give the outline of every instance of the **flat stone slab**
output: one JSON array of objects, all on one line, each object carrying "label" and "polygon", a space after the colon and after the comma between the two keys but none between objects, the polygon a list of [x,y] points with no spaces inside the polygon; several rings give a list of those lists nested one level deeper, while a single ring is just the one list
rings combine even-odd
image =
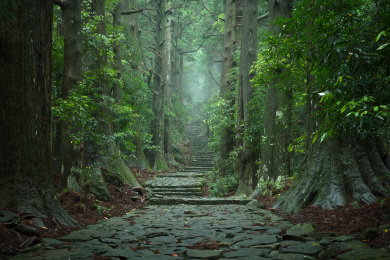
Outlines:
[{"label": "flat stone slab", "polygon": [[149,204],[154,205],[177,205],[182,204],[203,205],[220,205],[233,204],[244,205],[248,204],[251,200],[236,199],[222,198],[194,198],[172,197],[164,197],[162,198],[152,198],[149,200]]},{"label": "flat stone slab", "polygon": [[265,249],[247,248],[241,248],[234,251],[231,251],[223,254],[224,257],[227,258],[247,257],[253,257],[255,258],[257,256],[264,256],[272,251],[269,249]]},{"label": "flat stone slab", "polygon": [[65,236],[59,238],[59,240],[63,241],[78,242],[82,242],[92,240],[92,237],[84,232],[76,231],[77,232],[73,232]]},{"label": "flat stone slab", "polygon": [[157,192],[153,190],[153,193],[154,191],[155,195],[166,196],[172,196],[189,197],[201,197],[202,195],[202,191],[177,191],[173,190],[171,191]]},{"label": "flat stone slab", "polygon": [[[276,216],[269,211],[253,206],[232,204],[228,205],[149,205],[139,210],[132,211],[122,217],[112,218],[90,226],[86,229],[77,231],[57,240],[53,239],[47,239],[29,251],[11,258],[14,259],[91,259],[95,256],[107,256],[113,259],[335,259],[390,259],[390,254],[382,249],[372,249],[367,245],[350,237],[324,237],[306,237],[309,241],[302,241],[284,240],[298,238],[291,235],[283,237],[285,231],[294,225],[289,222]],[[219,245],[219,250],[211,250],[207,245]],[[321,246],[326,240],[327,246]]]},{"label": "flat stone slab", "polygon": [[[175,188],[174,191],[181,192],[201,192],[202,190],[202,188],[200,187],[195,187],[191,188]],[[168,192],[172,191],[172,188],[156,187],[155,186],[152,190],[155,192]]]},{"label": "flat stone slab", "polygon": [[182,188],[191,187],[189,188],[197,187],[201,187],[203,186],[202,181],[200,178],[192,177],[182,177],[178,178],[164,177],[159,177],[161,178],[156,178],[147,182],[146,181],[146,186],[151,188],[156,187],[162,188],[167,187],[173,187]]},{"label": "flat stone slab", "polygon": [[287,246],[281,249],[281,252],[284,253],[295,253],[307,255],[316,256],[324,249],[323,247],[313,242],[306,242],[304,243],[300,243],[295,245]]},{"label": "flat stone slab", "polygon": [[219,258],[222,254],[220,251],[216,250],[204,250],[192,249],[188,249],[186,253],[187,257],[193,258],[204,259],[215,259]]},{"label": "flat stone slab", "polygon": [[164,178],[168,177],[175,178],[184,178],[189,177],[196,178],[200,178],[204,177],[204,175],[203,173],[195,172],[180,172],[176,173],[172,173],[162,174],[156,175],[157,178]]},{"label": "flat stone slab", "polygon": [[[32,249],[11,259],[92,259],[105,257],[113,259],[261,259],[390,259],[390,254],[382,249],[371,249],[368,245],[349,236],[337,237],[333,234],[317,236],[313,224],[293,225],[288,221],[264,209],[257,201],[244,199],[246,197],[224,198],[184,198],[185,194],[201,191],[202,181],[197,172],[209,167],[194,166],[203,161],[209,163],[212,156],[208,150],[206,137],[197,136],[202,132],[199,126],[189,124],[188,132],[195,144],[193,148],[196,162],[184,172],[161,175],[147,184],[151,189],[160,193],[161,198],[151,198],[147,207],[127,213],[124,217],[111,218],[58,239],[44,239],[42,243]],[[171,193],[179,196],[167,196]]]},{"label": "flat stone slab", "polygon": [[197,172],[210,171],[214,168],[212,167],[208,167],[192,166],[188,166],[190,167],[186,167],[185,170],[186,171],[193,171]]}]

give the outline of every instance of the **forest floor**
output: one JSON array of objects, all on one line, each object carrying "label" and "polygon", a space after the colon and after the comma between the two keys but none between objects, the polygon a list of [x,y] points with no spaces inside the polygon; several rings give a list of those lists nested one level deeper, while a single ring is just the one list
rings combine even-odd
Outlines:
[{"label": "forest floor", "polygon": [[[81,197],[80,194],[72,192],[65,192],[61,194],[60,200],[63,206],[80,225],[80,227],[70,227],[62,225],[51,218],[42,219],[45,226],[44,228],[37,228],[31,220],[34,216],[17,212],[11,209],[1,208],[1,209],[13,212],[19,216],[22,224],[33,227],[39,231],[39,235],[32,241],[30,237],[17,232],[12,228],[6,226],[0,222],[0,259],[6,259],[21,252],[26,245],[22,246],[23,242],[28,241],[27,246],[38,243],[44,238],[57,238],[65,235],[73,231],[81,229],[89,225],[95,224],[101,220],[116,216],[121,216],[132,210],[136,210],[141,208],[146,205],[145,194],[140,195],[134,188],[128,185],[120,187],[112,185],[108,185],[112,198],[110,202],[97,202],[93,195],[89,195]],[[349,205],[341,206],[333,210],[325,210],[311,205],[307,206],[296,215],[286,214],[270,208],[276,199],[272,196],[267,196],[257,199],[262,204],[263,204],[275,214],[284,217],[294,224],[300,223],[313,222],[318,232],[333,233],[340,235],[351,235],[375,248],[383,247],[389,250],[390,240],[390,221],[385,222],[382,217],[390,212],[390,197],[384,198],[379,202],[372,203],[368,205]],[[155,177],[156,172],[136,169],[132,169],[135,174],[141,183]],[[367,228],[377,228],[387,224],[389,227],[389,233],[386,228],[381,232],[366,232]],[[208,196],[208,188],[206,184],[204,191],[204,196]]]},{"label": "forest floor", "polygon": [[[377,202],[369,204],[359,203],[351,199],[351,203],[336,208],[332,210],[326,210],[314,205],[307,205],[297,214],[287,214],[279,210],[270,208],[276,202],[277,198],[273,196],[265,196],[256,199],[275,214],[289,220],[293,224],[312,222],[319,233],[335,233],[337,236],[346,235],[352,236],[359,240],[368,244],[373,248],[384,248],[390,252],[390,218],[388,217],[390,212],[390,197],[382,198]],[[275,194],[282,194],[288,190],[289,186],[280,191],[275,191]]]},{"label": "forest floor", "polygon": [[[346,235],[353,236],[357,239],[369,245],[373,248],[384,248],[390,252],[390,197],[383,198],[379,198],[379,201],[367,205],[363,203],[357,202],[340,206],[333,210],[326,210],[316,206],[312,205],[305,206],[298,214],[287,214],[279,210],[272,208],[278,197],[288,190],[294,181],[289,181],[280,191],[271,187],[267,187],[271,194],[277,194],[277,196],[265,196],[256,198],[260,204],[262,204],[273,213],[288,220],[294,224],[312,222],[319,233],[333,233],[338,236]],[[203,196],[207,197],[210,194],[207,183],[203,189]],[[232,197],[235,192],[233,191],[227,195]]]}]

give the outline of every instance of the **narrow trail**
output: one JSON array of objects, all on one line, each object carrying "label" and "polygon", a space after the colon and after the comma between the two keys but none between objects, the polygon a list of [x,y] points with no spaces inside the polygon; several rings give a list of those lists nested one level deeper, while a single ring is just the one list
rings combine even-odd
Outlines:
[{"label": "narrow trail", "polygon": [[195,121],[190,124],[187,130],[187,134],[193,145],[193,159],[191,165],[181,172],[160,175],[147,184],[154,195],[147,206],[140,210],[130,212],[122,217],[115,217],[57,239],[44,239],[44,243],[14,258],[21,259],[31,258],[36,259],[336,259],[390,259],[389,253],[383,249],[372,249],[364,243],[348,236],[337,237],[333,234],[316,233],[314,227],[309,224],[299,224],[294,226],[288,221],[260,207],[257,201],[245,200],[234,198],[202,198],[203,173],[213,168],[213,154],[208,150],[206,137],[201,128],[200,123]]}]

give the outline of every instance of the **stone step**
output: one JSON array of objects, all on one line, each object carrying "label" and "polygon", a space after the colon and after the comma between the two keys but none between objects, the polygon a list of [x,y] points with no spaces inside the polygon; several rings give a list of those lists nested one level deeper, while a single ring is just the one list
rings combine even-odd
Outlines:
[{"label": "stone step", "polygon": [[212,167],[210,168],[214,167],[214,164],[212,163],[208,163],[194,162],[196,163],[192,162],[191,162],[190,166],[195,167]]},{"label": "stone step", "polygon": [[199,187],[189,188],[167,188],[155,187],[151,189],[153,192],[158,193],[174,191],[181,192],[200,192],[203,190]]},{"label": "stone step", "polygon": [[191,162],[191,164],[204,164],[213,166],[215,164],[214,160],[197,159],[193,159]]},{"label": "stone step", "polygon": [[192,158],[193,161],[201,161],[212,162],[214,161],[214,157],[212,155],[208,156],[204,156],[204,154],[200,154],[202,155],[193,155]]},{"label": "stone step", "polygon": [[194,177],[181,177],[177,178],[167,177],[160,177],[146,182],[145,185],[146,187],[155,188],[159,187],[160,188],[196,188],[201,187],[203,186],[202,182],[203,180],[202,178]]},{"label": "stone step", "polygon": [[202,188],[203,186],[203,185],[199,183],[200,184],[196,184],[180,185],[182,184],[178,185],[171,184],[163,185],[144,185],[147,187],[151,188],[153,190],[155,188],[169,188],[173,189],[180,188]]},{"label": "stone step", "polygon": [[168,177],[173,178],[182,178],[189,177],[196,178],[200,178],[204,177],[204,175],[203,173],[195,172],[177,172],[179,173],[174,173],[160,174],[155,177],[160,178],[164,178]]},{"label": "stone step", "polygon": [[193,159],[191,162],[191,164],[196,163],[209,164],[213,165],[214,164],[214,160],[198,159]]},{"label": "stone step", "polygon": [[190,172],[195,172],[210,171],[214,168],[212,167],[205,167],[193,166],[189,166],[184,169],[185,172],[189,171]]},{"label": "stone step", "polygon": [[155,194],[155,198],[158,198],[158,196],[164,196],[162,197],[170,196],[187,197],[200,197],[202,196],[202,192],[201,191],[193,192],[184,191],[180,191],[170,190],[172,191],[157,192],[153,191]]},{"label": "stone step", "polygon": [[252,201],[253,200],[245,199],[241,199],[219,198],[189,198],[175,197],[171,196],[173,197],[155,198],[151,198],[149,201],[149,205],[177,205],[182,204],[203,205],[224,205],[228,204],[245,205]]}]

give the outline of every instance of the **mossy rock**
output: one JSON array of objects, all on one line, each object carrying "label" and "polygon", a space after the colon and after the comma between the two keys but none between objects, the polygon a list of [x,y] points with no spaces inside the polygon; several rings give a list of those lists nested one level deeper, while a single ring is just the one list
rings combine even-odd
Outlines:
[{"label": "mossy rock", "polygon": [[110,172],[104,169],[102,169],[103,176],[106,183],[110,183],[116,186],[120,187],[124,185],[125,181],[123,177],[119,174],[118,173]]},{"label": "mossy rock", "polygon": [[178,154],[174,154],[174,157],[175,161],[181,164],[185,164],[185,160],[182,155]]},{"label": "mossy rock", "polygon": [[293,226],[286,231],[286,234],[291,235],[306,236],[311,233],[315,233],[316,231],[314,224],[309,222],[310,223],[300,223],[296,225]]},{"label": "mossy rock", "polygon": [[93,168],[91,169],[90,169],[86,177],[86,181],[88,189],[88,192],[92,193],[98,199],[104,201],[110,201],[111,197],[105,182],[105,180],[101,171],[99,168]]}]

